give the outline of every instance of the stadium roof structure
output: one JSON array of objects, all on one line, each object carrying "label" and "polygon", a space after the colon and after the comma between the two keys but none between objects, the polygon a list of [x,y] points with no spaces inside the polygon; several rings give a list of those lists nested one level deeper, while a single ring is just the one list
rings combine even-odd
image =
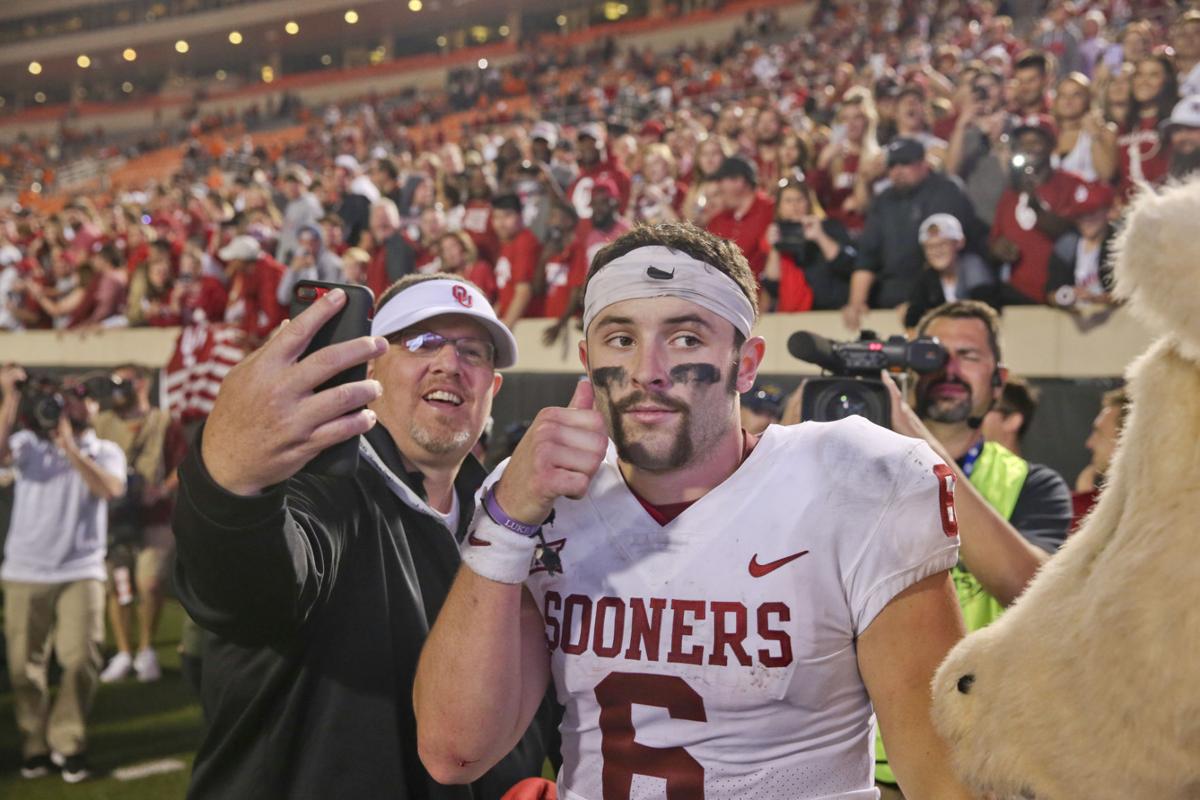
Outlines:
[{"label": "stadium roof structure", "polygon": [[[395,56],[452,50],[460,47],[518,38],[523,33],[545,32],[575,19],[583,22],[597,14],[630,13],[630,4],[572,0],[213,0],[8,0],[0,5],[0,86],[4,87],[6,111],[39,103],[102,99],[119,100],[122,92],[158,92],[185,81],[225,80],[226,75],[261,80],[266,66],[275,74],[372,63]],[[636,7],[646,3],[629,0]]]}]

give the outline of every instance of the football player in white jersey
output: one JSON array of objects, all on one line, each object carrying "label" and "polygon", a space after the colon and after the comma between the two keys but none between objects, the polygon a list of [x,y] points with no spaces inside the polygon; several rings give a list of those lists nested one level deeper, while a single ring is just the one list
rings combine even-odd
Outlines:
[{"label": "football player in white jersey", "polygon": [[945,654],[964,632],[949,573],[958,551],[952,473],[925,444],[857,419],[769,428],[759,437],[747,436],[739,425],[739,394],[752,387],[766,344],[750,333],[757,316],[755,280],[737,246],[687,225],[668,224],[631,231],[597,254],[587,278],[581,359],[591,381],[581,381],[568,407],[543,409],[509,461],[489,477],[463,550],[464,565],[424,647],[414,691],[420,753],[432,776],[443,782],[468,782],[511,748],[531,718],[551,678],[565,708],[559,796],[571,800],[736,798],[875,798],[872,745],[875,722],[898,743],[890,760],[908,798],[964,798],[929,716],[931,677]]}]

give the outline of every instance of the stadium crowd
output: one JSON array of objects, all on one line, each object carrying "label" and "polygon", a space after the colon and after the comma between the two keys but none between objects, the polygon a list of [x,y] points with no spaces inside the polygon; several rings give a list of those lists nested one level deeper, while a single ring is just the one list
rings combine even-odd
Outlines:
[{"label": "stadium crowd", "polygon": [[[445,270],[471,276],[496,302],[505,321],[544,316],[550,338],[578,311],[577,290],[590,254],[631,225],[683,219],[736,241],[751,262],[770,310],[842,309],[851,328],[868,307],[900,308],[910,322],[945,299],[976,297],[995,305],[1050,302],[1065,307],[1108,302],[1104,253],[1120,208],[1140,183],[1158,183],[1197,164],[1200,100],[1200,11],[1173,16],[1121,3],[1056,3],[1024,39],[988,2],[939,5],[936,14],[913,2],[865,17],[854,2],[823,6],[818,21],[801,31],[783,31],[768,14],[749,20],[730,40],[671,52],[623,51],[610,40],[585,52],[541,50],[508,67],[455,72],[441,93],[362,101],[310,112],[308,137],[273,153],[248,143],[214,156],[193,141],[181,170],[167,181],[107,198],[76,197],[61,213],[44,215],[23,207],[0,210],[0,326],[9,329],[234,322],[255,343],[283,317],[291,285],[303,275],[365,283],[377,292],[406,273]],[[527,92],[538,117],[494,121],[451,142],[418,124],[443,114]]]}]

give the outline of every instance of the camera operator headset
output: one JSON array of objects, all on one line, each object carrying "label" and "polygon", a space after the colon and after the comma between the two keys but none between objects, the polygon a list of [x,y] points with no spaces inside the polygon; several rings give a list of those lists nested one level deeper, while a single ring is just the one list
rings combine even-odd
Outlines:
[{"label": "camera operator headset", "polygon": [[[917,325],[916,334],[936,337],[948,353],[944,369],[917,376],[912,391],[916,409],[909,405],[888,373],[882,375],[891,397],[893,430],[926,441],[953,471],[941,477],[953,491],[954,507],[946,509],[960,534],[960,563],[951,571],[967,631],[978,630],[996,619],[1022,591],[1048,556],[1064,540],[1071,513],[1070,493],[1063,479],[1044,466],[1032,465],[995,442],[986,441],[980,430],[983,417],[999,399],[1008,372],[1001,362],[998,314],[984,303],[968,300],[944,304],[928,312]],[[877,753],[877,780],[895,783],[881,747]],[[1042,527],[1052,520],[1049,531]]]}]

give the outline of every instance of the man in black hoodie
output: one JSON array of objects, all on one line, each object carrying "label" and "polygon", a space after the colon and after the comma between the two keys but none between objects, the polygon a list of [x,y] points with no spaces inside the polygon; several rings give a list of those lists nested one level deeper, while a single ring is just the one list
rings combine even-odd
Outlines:
[{"label": "man in black hoodie", "polygon": [[[484,472],[469,452],[482,431],[502,379],[496,370],[516,362],[516,343],[479,290],[462,279],[438,274],[405,278],[380,298],[370,336],[299,358],[316,330],[346,304],[341,290],[327,294],[228,374],[212,414],[183,467],[176,517],[178,596],[194,619],[210,632],[203,665],[202,697],[208,728],[197,757],[188,797],[228,800],[271,798],[497,798],[520,779],[540,773],[551,730],[548,706],[510,755],[472,786],[444,787],[433,782],[417,755],[411,687],[418,654],[459,565],[458,553]],[[300,471],[315,454],[349,437],[359,437],[359,462],[353,474],[338,478]],[[318,392],[313,390],[348,366],[369,362],[369,379]]]}]

